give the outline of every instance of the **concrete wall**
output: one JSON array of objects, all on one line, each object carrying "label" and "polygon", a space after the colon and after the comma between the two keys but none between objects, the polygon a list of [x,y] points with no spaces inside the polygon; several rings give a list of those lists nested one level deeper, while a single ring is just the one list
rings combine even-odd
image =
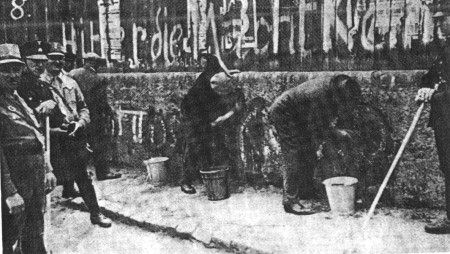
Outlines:
[{"label": "concrete wall", "polygon": [[[167,155],[172,157],[171,173],[175,182],[180,170],[180,160],[176,153],[174,145],[179,129],[179,124],[177,120],[177,110],[184,95],[195,80],[198,73],[162,73],[148,74],[134,73],[132,74],[102,74],[110,81],[109,90],[111,103],[117,107],[122,104],[122,109],[145,110],[151,105],[157,109],[161,109],[162,116],[156,119],[164,120],[164,126],[151,129],[147,126],[157,126],[144,117],[143,124],[143,135],[148,137],[150,132],[154,135],[153,139],[166,140],[167,146],[158,149],[150,148],[148,144],[140,143],[139,137],[133,137],[132,130],[139,132],[139,114],[135,120],[137,127],[133,128],[133,115],[126,115],[122,120],[122,135],[117,137],[117,153],[114,158],[123,163],[138,165],[142,167],[142,159],[158,155]],[[418,107],[414,101],[414,97],[417,90],[417,83],[424,71],[411,71],[342,72],[245,72],[238,75],[236,83],[242,86],[248,103],[257,96],[265,99],[269,104],[282,92],[306,80],[324,75],[334,75],[338,73],[345,73],[356,78],[362,86],[365,100],[375,105],[388,116],[389,123],[392,128],[392,137],[397,148],[404,137]],[[434,145],[433,131],[427,127],[428,107],[423,114],[416,131],[404,154],[389,188],[396,205],[440,207],[444,205],[443,184],[443,177],[438,167],[438,160]],[[269,149],[265,154],[264,162],[258,172],[254,172],[256,167],[250,164],[245,170],[250,173],[262,173],[267,181],[276,182],[283,165],[278,154]],[[385,172],[394,155],[390,154],[388,163],[382,163],[373,167],[380,167],[380,172]],[[270,149],[270,139],[263,142]],[[156,132],[165,132],[163,136]]]}]

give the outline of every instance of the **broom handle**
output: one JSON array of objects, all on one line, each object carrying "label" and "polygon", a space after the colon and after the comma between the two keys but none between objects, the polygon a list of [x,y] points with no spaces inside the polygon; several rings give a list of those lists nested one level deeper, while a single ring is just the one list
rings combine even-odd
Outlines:
[{"label": "broom handle", "polygon": [[369,221],[373,215],[376,207],[387,184],[391,176],[401,157],[415,129],[422,112],[426,103],[422,102],[416,113],[407,133],[405,137],[402,142],[401,146],[398,151],[395,158],[390,167],[389,170],[382,183],[375,198],[363,223],[363,230],[367,226]]}]

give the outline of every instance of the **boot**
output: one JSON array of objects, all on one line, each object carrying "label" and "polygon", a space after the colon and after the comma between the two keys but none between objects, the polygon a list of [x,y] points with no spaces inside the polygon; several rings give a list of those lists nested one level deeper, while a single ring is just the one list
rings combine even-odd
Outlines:
[{"label": "boot", "polygon": [[283,205],[284,209],[286,213],[291,213],[297,215],[310,215],[315,213],[311,207],[305,204],[301,204],[300,202],[284,202]]},{"label": "boot", "polygon": [[97,180],[100,181],[112,179],[116,179],[121,177],[121,174],[119,173],[115,173],[109,172],[109,173],[98,175],[97,176]]},{"label": "boot", "polygon": [[189,194],[195,194],[196,192],[196,190],[192,185],[184,183],[182,184],[181,185],[181,189],[184,193]]},{"label": "boot", "polygon": [[425,226],[425,232],[432,234],[450,234],[450,221],[449,219],[445,219],[445,220],[440,221],[429,224]]},{"label": "boot", "polygon": [[90,219],[92,224],[97,225],[98,225],[105,228],[111,227],[112,224],[110,219],[105,217],[103,214],[99,213],[97,214],[91,214]]}]

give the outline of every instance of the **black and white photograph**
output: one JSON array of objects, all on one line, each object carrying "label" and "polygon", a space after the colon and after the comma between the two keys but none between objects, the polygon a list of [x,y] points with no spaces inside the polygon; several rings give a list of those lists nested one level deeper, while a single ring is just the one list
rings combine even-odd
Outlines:
[{"label": "black and white photograph", "polygon": [[254,254],[309,254],[450,253],[450,0],[0,0],[0,90],[1,248],[3,254],[208,254],[231,253]]}]

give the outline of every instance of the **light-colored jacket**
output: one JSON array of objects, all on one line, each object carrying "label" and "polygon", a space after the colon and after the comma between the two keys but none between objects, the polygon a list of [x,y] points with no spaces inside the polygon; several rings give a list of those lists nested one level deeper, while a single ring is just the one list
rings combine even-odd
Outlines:
[{"label": "light-colored jacket", "polygon": [[68,76],[61,73],[57,77],[52,76],[49,72],[45,71],[40,78],[42,81],[46,82],[51,85],[53,94],[55,99],[56,100],[61,111],[66,117],[65,121],[69,123],[73,121],[79,122],[81,126],[85,127],[90,123],[90,119],[89,110],[87,106],[82,92],[79,86],[75,80]]}]

